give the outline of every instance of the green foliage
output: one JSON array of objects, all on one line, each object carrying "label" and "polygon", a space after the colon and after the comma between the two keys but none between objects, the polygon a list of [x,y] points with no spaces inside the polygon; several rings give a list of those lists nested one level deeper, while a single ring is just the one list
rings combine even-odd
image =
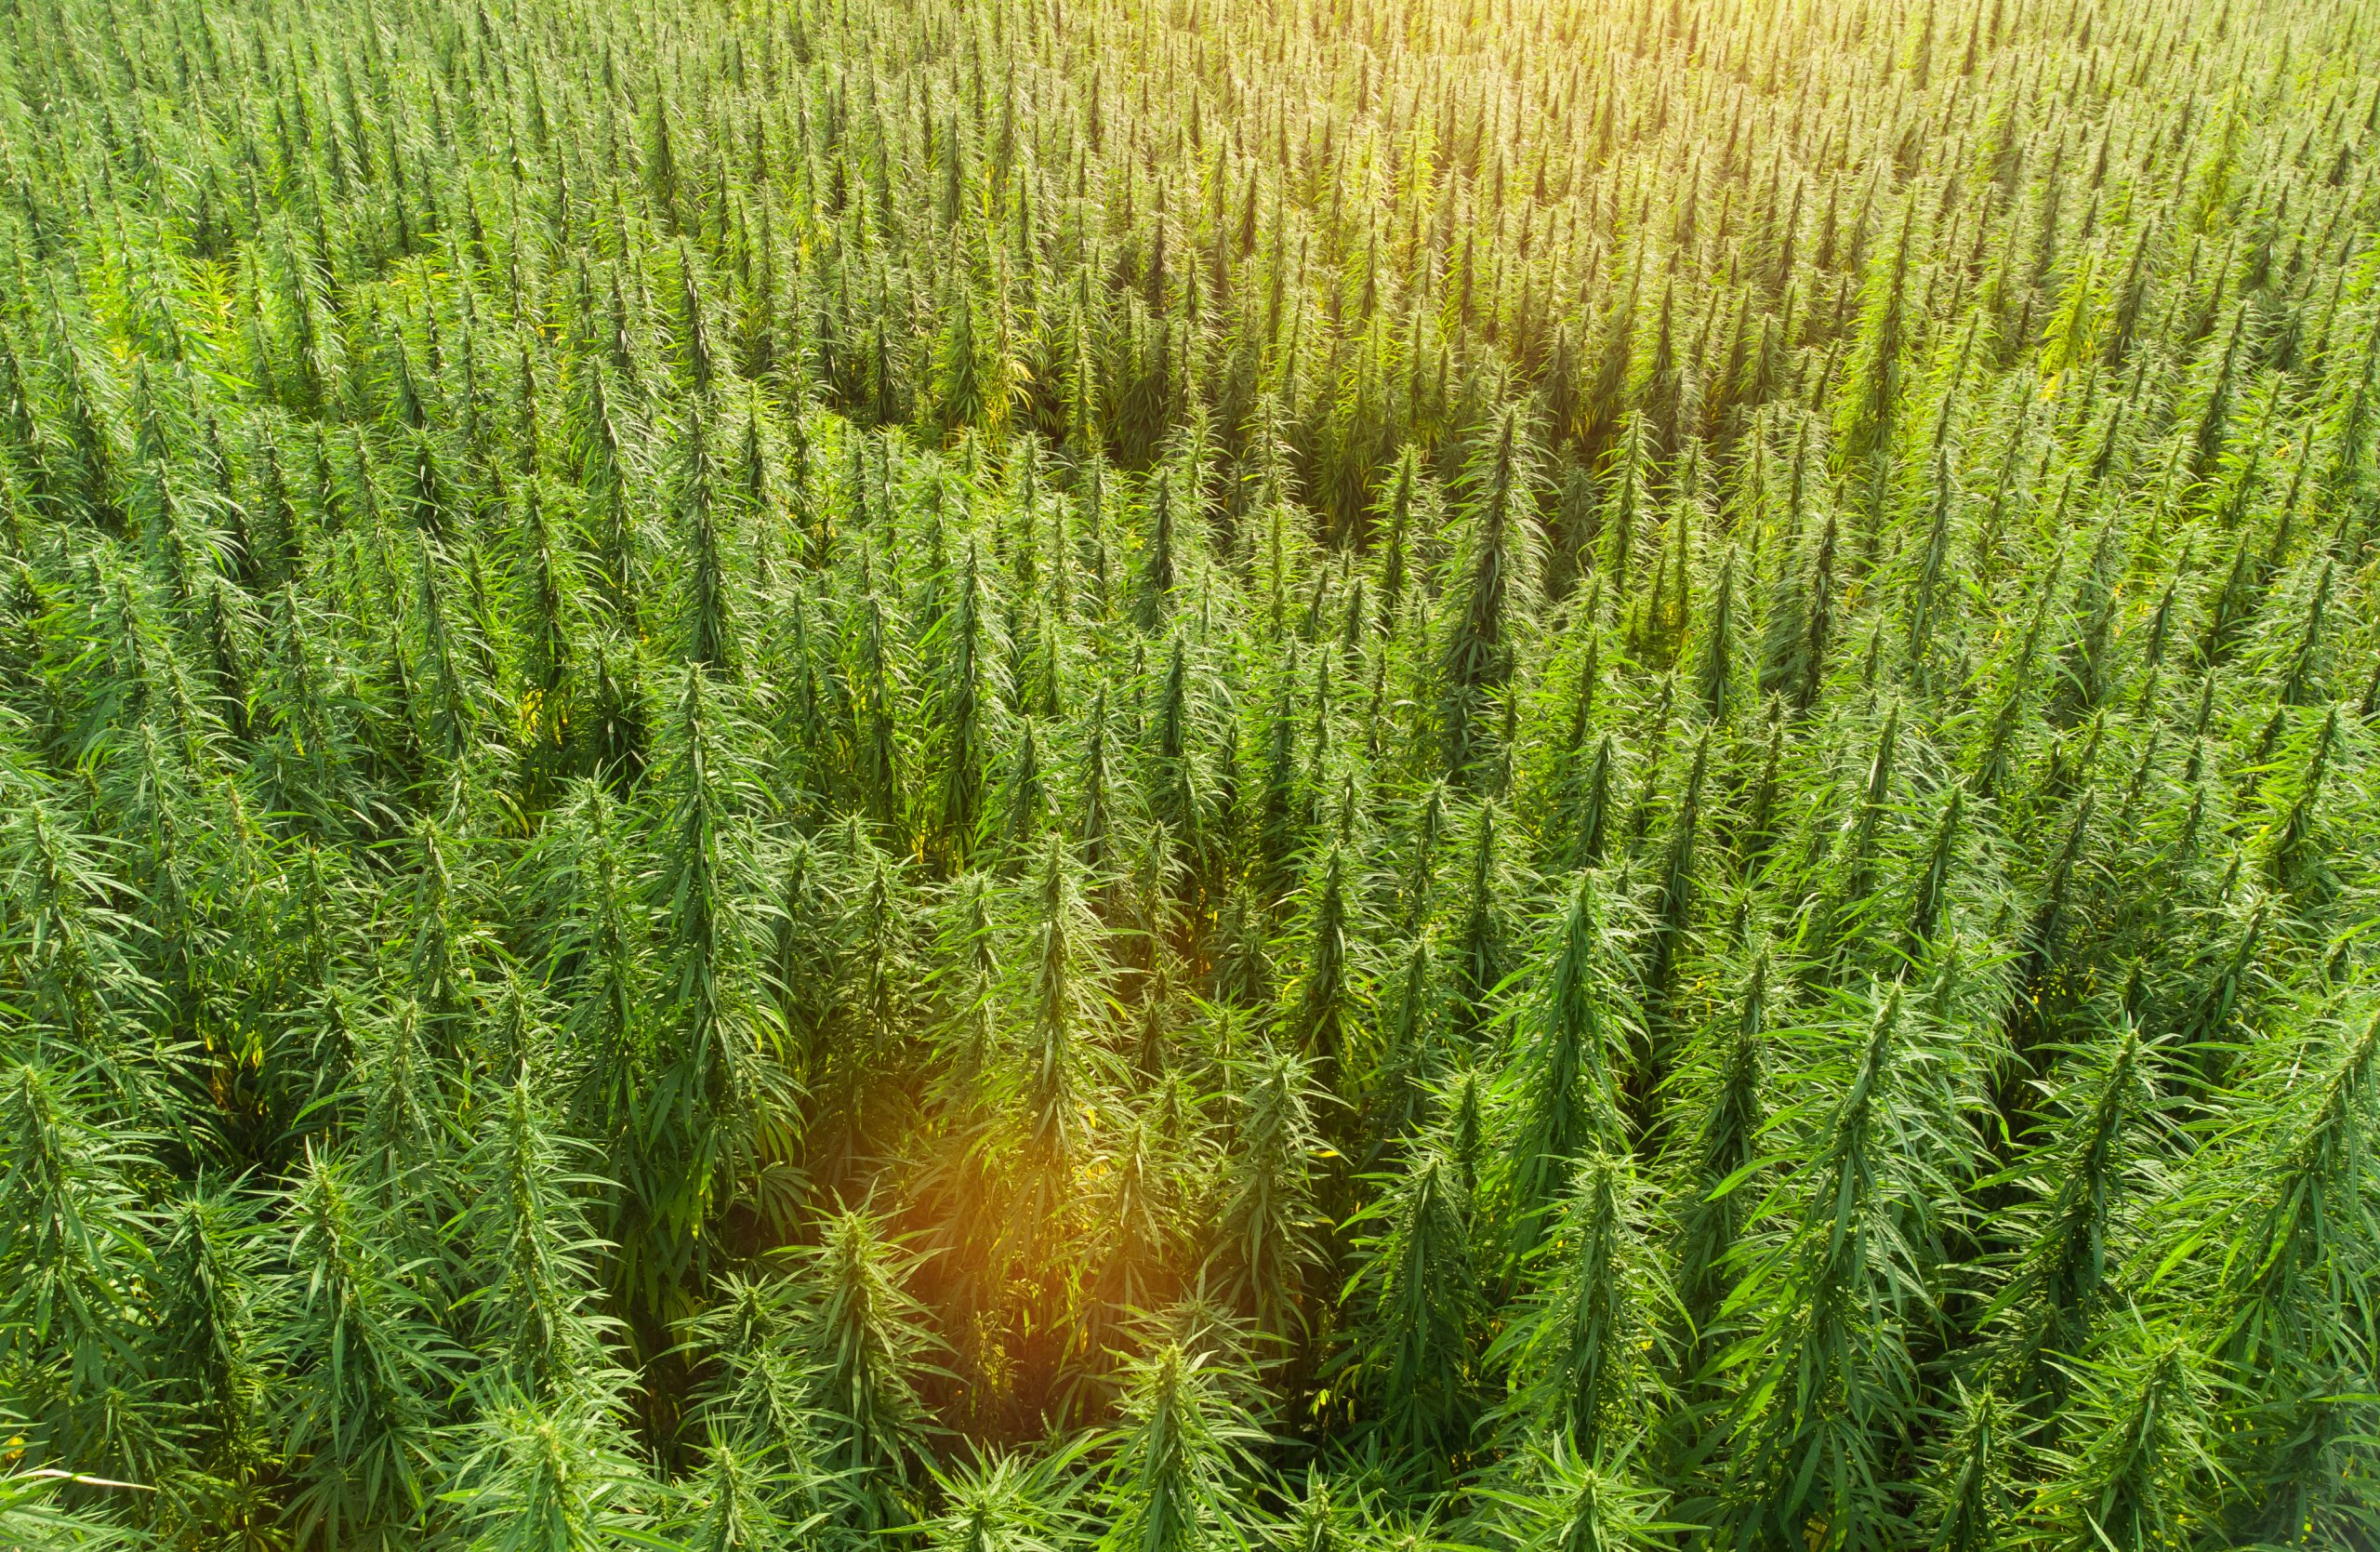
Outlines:
[{"label": "green foliage", "polygon": [[959,4],[8,0],[0,23],[0,1543],[286,1552],[515,1547],[1115,1552],[1737,1546],[1749,1552],[2363,1545],[2380,1536],[2374,717],[2380,716],[2380,29],[2349,0],[2246,7],[2209,0]]}]

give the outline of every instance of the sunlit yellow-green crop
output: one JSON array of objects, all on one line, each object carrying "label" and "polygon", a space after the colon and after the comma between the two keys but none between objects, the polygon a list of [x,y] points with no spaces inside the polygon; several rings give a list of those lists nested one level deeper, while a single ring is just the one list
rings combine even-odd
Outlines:
[{"label": "sunlit yellow-green crop", "polygon": [[2380,3],[2288,0],[0,0],[0,1549],[78,1552],[2360,1552],[2380,1534]]}]

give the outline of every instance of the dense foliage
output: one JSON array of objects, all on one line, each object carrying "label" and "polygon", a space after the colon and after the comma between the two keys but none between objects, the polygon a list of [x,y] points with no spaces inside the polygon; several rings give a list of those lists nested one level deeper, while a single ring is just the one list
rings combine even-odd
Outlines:
[{"label": "dense foliage", "polygon": [[2221,0],[0,0],[0,1543],[208,1547],[1197,1552],[1221,1547],[2157,1548],[2369,1545],[2380,1532],[2380,15],[2361,0],[2237,7]]}]

